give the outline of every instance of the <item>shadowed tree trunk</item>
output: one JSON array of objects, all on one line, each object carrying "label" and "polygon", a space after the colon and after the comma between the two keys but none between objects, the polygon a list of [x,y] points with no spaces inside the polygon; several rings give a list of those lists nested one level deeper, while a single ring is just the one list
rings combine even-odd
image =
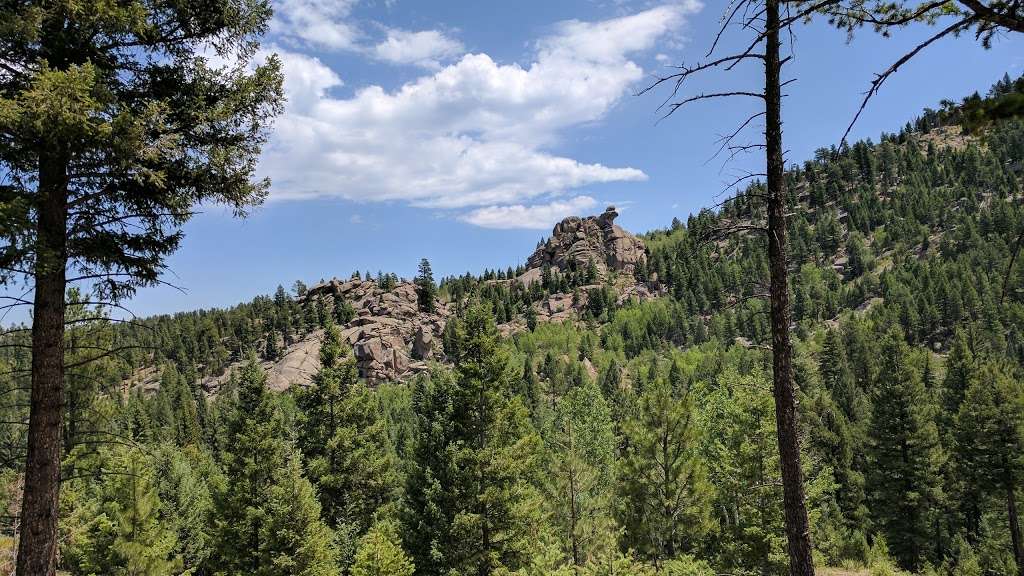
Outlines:
[{"label": "shadowed tree trunk", "polygon": [[24,490],[22,508],[22,529],[17,560],[17,576],[52,576],[56,569],[57,530],[64,377],[64,329],[67,250],[66,245],[67,193],[67,160],[65,154],[48,152],[40,156],[37,244],[38,248],[35,269],[35,294],[33,307],[31,400],[25,475],[25,485],[33,488]]},{"label": "shadowed tree trunk", "polygon": [[[269,133],[269,123],[283,108],[280,61],[275,55],[260,63],[252,62],[272,14],[269,0],[182,1],[178,2],[7,2],[0,4],[0,21],[20,24],[4,28],[0,93],[5,104],[0,169],[4,176],[4,225],[0,233],[0,286],[22,279],[33,286],[31,385],[25,477],[17,576],[52,576],[56,570],[58,509],[65,393],[65,327],[75,321],[65,318],[65,292],[70,284],[92,293],[92,304],[118,304],[140,287],[160,284],[166,257],[177,249],[193,206],[207,202],[228,204],[238,216],[265,198],[270,180],[254,178],[257,159]],[[82,365],[138,346],[100,347],[73,365]],[[235,66],[211,67],[196,53],[211,46]]]},{"label": "shadowed tree trunk", "polygon": [[[641,93],[649,92],[663,83],[673,87],[671,99],[678,95],[685,81],[702,72],[714,69],[730,71],[742,62],[758,62],[764,66],[764,91],[740,90],[702,93],[663,104],[669,116],[683,106],[703,100],[741,97],[762,100],[765,108],[752,114],[732,133],[721,138],[719,152],[730,151],[730,159],[738,153],[762,148],[767,156],[765,174],[750,173],[733,182],[730,187],[751,178],[765,176],[768,190],[763,196],[767,211],[767,223],[763,226],[752,218],[750,222],[731,222],[711,232],[707,240],[711,241],[737,232],[752,231],[764,233],[767,237],[770,280],[768,290],[772,342],[773,386],[781,474],[784,494],[784,514],[791,576],[814,576],[811,539],[803,485],[799,437],[799,426],[793,377],[788,276],[789,261],[786,249],[786,211],[787,197],[783,155],[781,111],[782,67],[786,60],[781,59],[780,33],[825,4],[815,3],[812,8],[780,18],[784,0],[741,0],[729,7],[704,62],[692,66],[680,65],[676,73],[659,78]],[[712,57],[730,25],[756,34],[745,50],[725,56]],[[763,116],[765,124],[764,142],[737,146],[733,140],[756,119]],[[756,52],[760,46],[765,52]]]},{"label": "shadowed tree trunk", "polygon": [[788,288],[788,259],[786,249],[786,187],[782,143],[781,112],[781,81],[779,0],[765,0],[766,27],[764,60],[765,70],[765,130],[767,186],[767,234],[770,271],[770,286],[769,290],[773,359],[773,391],[776,410],[777,431],[784,496],[784,510],[791,576],[814,576],[809,525],[805,504],[792,364],[792,347],[790,339],[790,310]]}]

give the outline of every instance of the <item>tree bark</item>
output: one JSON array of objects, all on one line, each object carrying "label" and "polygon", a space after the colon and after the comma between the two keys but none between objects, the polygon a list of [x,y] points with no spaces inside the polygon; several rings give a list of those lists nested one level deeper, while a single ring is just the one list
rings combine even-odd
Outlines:
[{"label": "tree bark", "polygon": [[995,26],[1002,27],[1008,30],[1017,32],[1024,33],[1024,15],[1020,11],[1008,10],[1000,11],[985,4],[979,0],[960,0],[960,3],[967,7],[976,15],[981,19]]},{"label": "tree bark", "polygon": [[766,0],[765,89],[765,132],[768,198],[768,224],[767,228],[770,271],[770,311],[773,351],[773,391],[776,409],[777,431],[784,496],[784,510],[791,576],[813,576],[814,572],[809,525],[805,504],[798,431],[798,421],[792,371],[792,351],[790,337],[790,308],[788,290],[788,260],[786,250],[786,189],[782,143],[781,112],[781,77],[779,14],[780,0]]},{"label": "tree bark", "polygon": [[17,576],[54,576],[56,569],[57,539],[64,381],[64,332],[66,275],[67,165],[66,156],[51,151],[40,154],[37,230],[37,259],[35,265],[35,291],[33,308],[30,412],[23,501],[21,514],[22,530],[19,546],[16,571]]}]

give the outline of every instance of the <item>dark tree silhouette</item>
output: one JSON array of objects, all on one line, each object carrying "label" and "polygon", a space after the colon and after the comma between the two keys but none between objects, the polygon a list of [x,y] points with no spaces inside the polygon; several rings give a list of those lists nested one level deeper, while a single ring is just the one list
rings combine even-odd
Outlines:
[{"label": "dark tree silhouette", "polygon": [[[783,3],[779,0],[743,0],[731,6],[704,62],[692,66],[680,65],[675,73],[656,79],[644,92],[651,91],[662,85],[671,85],[671,95],[665,103],[666,116],[689,104],[703,100],[739,97],[756,99],[764,107],[753,113],[731,133],[721,137],[717,155],[727,151],[730,159],[745,152],[759,150],[765,152],[765,173],[748,173],[731,183],[731,187],[745,180],[765,177],[766,185],[763,192],[747,192],[745,196],[762,204],[764,212],[745,221],[738,220],[712,230],[706,240],[715,240],[731,234],[757,232],[765,234],[769,261],[769,287],[773,374],[773,388],[784,499],[784,511],[791,576],[812,576],[814,572],[809,522],[806,507],[800,452],[799,427],[792,362],[791,323],[786,235],[787,192],[784,171],[781,108],[782,88],[790,81],[782,82],[782,69],[789,57],[781,58],[781,34],[803,17],[796,15],[782,15]],[[714,92],[681,97],[686,82],[703,72],[717,69],[729,71],[749,61],[763,64],[764,80],[763,88]],[[733,25],[753,35],[743,51],[715,58],[715,53],[724,35]],[[756,143],[740,143],[736,138],[759,119],[764,122],[764,140]]]},{"label": "dark tree silhouette", "polygon": [[[140,286],[160,283],[165,257],[177,248],[194,204],[221,201],[240,213],[264,198],[269,182],[253,180],[253,171],[269,120],[282,108],[281,76],[277,59],[249,68],[271,14],[269,2],[257,0],[182,1],[170,4],[145,2],[9,3],[0,8],[0,25],[6,32],[0,40],[0,170],[0,238],[0,283],[24,283],[35,297],[16,303],[32,307],[31,399],[20,544],[17,565],[18,575],[52,575],[55,570],[65,371],[118,351],[109,348],[70,363],[65,357],[66,289],[75,283],[91,286],[98,301],[117,303]],[[205,53],[232,63],[221,66]]]}]

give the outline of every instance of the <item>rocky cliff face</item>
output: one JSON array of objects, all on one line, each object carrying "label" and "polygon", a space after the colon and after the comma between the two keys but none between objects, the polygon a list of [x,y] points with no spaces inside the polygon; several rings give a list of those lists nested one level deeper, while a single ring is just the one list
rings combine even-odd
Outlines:
[{"label": "rocky cliff face", "polygon": [[340,296],[350,303],[356,311],[356,317],[341,328],[342,338],[352,346],[361,377],[376,382],[401,379],[427,368],[427,359],[440,359],[439,340],[449,314],[448,305],[438,301],[436,313],[428,314],[419,310],[415,285],[404,281],[389,291],[383,290],[376,282],[355,280],[343,281],[333,280],[310,288],[307,298],[315,298]]},{"label": "rocky cliff face", "polygon": [[565,271],[574,265],[579,269],[584,269],[593,261],[601,273],[611,270],[632,274],[637,264],[646,260],[646,248],[643,241],[616,225],[614,221],[618,214],[614,206],[610,206],[599,216],[580,217],[574,216],[563,219],[554,227],[551,237],[531,255],[527,262],[528,276],[525,280],[530,281],[534,279],[528,270],[537,270],[546,265]]},{"label": "rocky cliff face", "polygon": [[[306,298],[324,298],[331,303],[336,295],[351,303],[358,316],[342,328],[342,336],[352,346],[361,376],[373,382],[403,379],[427,368],[428,359],[444,360],[439,341],[450,312],[449,304],[438,302],[437,313],[427,314],[418,310],[416,289],[412,283],[400,282],[393,290],[385,291],[373,280],[332,280],[310,288]],[[613,271],[624,273],[618,288],[621,299],[636,297],[643,299],[653,296],[643,287],[636,284],[631,277],[636,265],[647,260],[644,242],[613,223],[619,213],[609,206],[600,216],[568,217],[555,226],[550,239],[529,258],[527,272],[518,279],[526,284],[540,278],[541,269],[546,265],[565,271],[574,265],[583,270],[592,260],[601,274]],[[572,294],[553,294],[548,300],[535,306],[542,321],[561,321],[569,318],[587,304],[585,295],[572,305]],[[515,326],[509,325],[502,331],[515,331]]]},{"label": "rocky cliff face", "polygon": [[[309,288],[304,298],[308,300],[320,300],[329,311],[338,297],[351,304],[357,315],[340,329],[342,337],[352,348],[360,375],[372,383],[406,379],[427,368],[430,360],[444,361],[441,336],[453,306],[438,301],[436,312],[428,314],[419,310],[415,284],[400,281],[393,289],[385,290],[374,280],[342,280],[334,279]],[[646,260],[646,249],[642,241],[613,223],[618,213],[611,206],[599,216],[566,218],[555,226],[550,239],[529,258],[527,272],[517,279],[525,284],[538,280],[545,265],[564,271],[573,266],[584,270],[592,260],[604,278],[592,286],[581,286],[576,297],[570,293],[556,293],[533,305],[540,322],[557,322],[574,319],[587,305],[587,290],[605,285],[607,271],[622,272],[613,283],[620,302],[630,299],[644,300],[655,296],[646,286],[636,283],[632,276],[636,265]],[[279,359],[262,363],[268,374],[268,386],[281,391],[293,385],[308,385],[320,367],[319,354],[323,332],[318,329],[287,348]],[[154,390],[158,385],[158,374],[143,371],[125,384]],[[229,367],[224,375],[206,378],[202,384],[207,393],[214,394],[240,363]],[[524,318],[518,318],[499,327],[505,335],[526,329]]]}]

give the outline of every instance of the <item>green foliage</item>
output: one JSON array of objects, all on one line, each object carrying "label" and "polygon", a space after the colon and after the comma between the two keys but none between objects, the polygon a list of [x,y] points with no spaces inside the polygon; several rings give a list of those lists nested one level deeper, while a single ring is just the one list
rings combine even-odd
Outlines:
[{"label": "green foliage", "polygon": [[436,308],[437,289],[429,262],[425,257],[419,262],[418,273],[414,281],[417,291],[418,302],[420,310],[430,313],[435,312]]},{"label": "green foliage", "polygon": [[610,411],[596,384],[590,382],[569,391],[557,404],[552,431],[545,440],[548,447],[548,483],[546,491],[547,500],[563,554],[576,566],[582,566],[593,558],[602,556],[615,546],[616,529],[613,517],[614,475],[616,439]]},{"label": "green foliage", "polygon": [[[650,259],[636,274],[659,298],[619,303],[612,284],[624,278],[596,278],[590,267],[544,270],[541,282],[522,285],[523,267],[442,280],[440,289],[453,311],[441,336],[447,365],[434,365],[410,382],[364,383],[337,326],[353,320],[352,303],[297,285],[228,309],[197,311],[113,325],[71,293],[69,342],[81,347],[137,344],[143,349],[69,372],[65,409],[61,569],[72,574],[143,573],[226,574],[410,574],[443,575],[784,574],[787,560],[769,363],[766,307],[753,296],[767,272],[762,244],[752,237],[736,236],[713,247],[698,242],[714,225],[761,215],[757,184],[747,194],[645,236]],[[927,113],[908,130],[828,151],[790,171],[793,213],[790,232],[802,450],[816,562],[890,576],[906,573],[1012,576],[1016,572],[1011,533],[1023,469],[1021,364],[1024,359],[1024,266],[1010,267],[1022,219],[1019,166],[1024,159],[1024,123],[1012,119],[987,122],[983,139],[944,145],[944,125]],[[0,483],[7,500],[17,500],[28,382],[20,371],[30,365],[20,332],[2,336],[0,382],[9,398],[0,408]],[[321,367],[309,385],[281,394],[269,392],[253,355],[276,359],[322,330]],[[563,323],[537,322],[536,303],[557,290],[585,304],[580,317]],[[524,319],[528,329],[500,339],[495,324]],[[138,470],[134,489],[120,471]],[[398,281],[393,274],[380,274],[382,288]]]},{"label": "green foliage", "polygon": [[889,549],[885,538],[881,536],[876,536],[868,554],[868,561],[867,565],[870,576],[908,576],[908,573],[901,570],[892,559],[889,553]]},{"label": "green foliage", "polygon": [[873,393],[873,409],[870,432],[870,464],[868,479],[872,497],[872,507],[878,524],[900,565],[908,569],[919,567],[932,551],[929,543],[932,536],[941,492],[939,471],[944,459],[935,422],[936,407],[923,385],[920,372],[912,365],[910,352],[900,331],[895,329],[888,333],[882,344],[882,356],[878,381]]},{"label": "green foliage", "polygon": [[351,569],[352,576],[412,576],[416,569],[401,547],[396,528],[392,522],[382,521],[374,525],[361,540],[355,556],[355,561]]},{"label": "green foliage", "polygon": [[349,361],[342,367],[340,397],[328,391],[320,391],[337,385],[332,378],[321,373],[319,380],[300,400],[300,406],[304,407],[300,430],[300,440],[310,477],[318,487],[324,515],[330,525],[344,531],[362,534],[369,528],[378,510],[397,501],[402,481],[397,453],[388,429],[390,424],[381,405],[383,399],[364,385],[355,382],[356,367]]},{"label": "green foliage", "polygon": [[[280,60],[274,57],[261,64],[250,66],[271,14],[269,3],[225,0],[197,7],[187,4],[160,6],[142,2],[5,6],[2,13],[6,66],[15,71],[0,78],[0,129],[6,136],[0,155],[0,170],[10,176],[4,184],[4,227],[3,260],[7,267],[31,268],[35,262],[57,257],[35,233],[40,203],[59,196],[76,207],[65,215],[69,267],[105,278],[93,287],[102,296],[116,299],[130,294],[137,286],[153,284],[164,267],[164,258],[176,249],[181,239],[180,226],[190,218],[192,204],[220,201],[238,212],[263,199],[270,182],[253,180],[256,161],[271,120],[282,108]],[[235,66],[215,67],[196,50],[215,41],[218,55],[237,62]],[[57,173],[71,173],[70,183],[36,195],[36,182],[45,188]]]},{"label": "green foliage", "polygon": [[626,449],[623,455],[621,489],[624,500],[620,512],[626,532],[628,545],[656,563],[674,558],[679,554],[694,551],[702,538],[711,528],[710,515],[711,489],[703,463],[699,458],[699,429],[696,424],[692,398],[687,392],[677,398],[667,383],[659,380],[644,392],[639,399],[637,414],[626,422],[624,432]]},{"label": "green foliage", "polygon": [[214,503],[211,485],[222,481],[219,470],[210,455],[201,449],[191,446],[181,450],[169,445],[162,445],[155,454],[152,465],[155,475],[155,481],[162,504],[161,525],[177,535],[176,554],[180,556],[186,573],[196,573],[205,565],[211,555],[214,542],[210,527],[214,510]]},{"label": "green foliage", "polygon": [[533,537],[540,521],[540,493],[533,487],[539,464],[540,441],[532,429],[525,409],[519,400],[510,397],[511,379],[507,354],[499,346],[493,318],[486,308],[477,306],[468,310],[464,319],[449,321],[455,325],[451,355],[455,363],[454,382],[438,381],[433,386],[422,384],[413,399],[422,430],[410,484],[406,541],[420,572],[427,574],[458,574],[487,573],[500,569],[516,570],[527,563],[536,544]]},{"label": "green foliage", "polygon": [[771,573],[784,571],[786,566],[785,541],[782,531],[782,497],[773,401],[768,378],[759,370],[744,374],[739,373],[734,366],[726,366],[713,382],[699,382],[691,390],[694,406],[700,406],[699,420],[702,460],[708,468],[708,480],[715,488],[713,502],[707,507],[715,513],[720,529],[709,545],[717,565],[727,569],[746,568]]},{"label": "green foliage", "polygon": [[153,468],[140,451],[124,448],[115,448],[102,455],[104,465],[109,467],[109,475],[99,484],[85,488],[84,501],[66,523],[76,527],[71,531],[75,536],[63,546],[68,563],[78,574],[95,574],[161,576],[180,569],[183,561],[176,553],[177,535],[161,516],[161,501],[156,489]]},{"label": "green foliage", "polygon": [[692,556],[687,555],[667,561],[660,573],[669,576],[714,576],[715,572],[711,565],[705,561],[697,559]]},{"label": "green foliage", "polygon": [[227,430],[229,451],[224,454],[225,483],[217,490],[214,523],[216,547],[210,563],[216,572],[262,575],[295,574],[315,575],[336,573],[332,534],[320,518],[320,507],[311,484],[303,477],[299,463],[288,442],[281,412],[266,386],[264,374],[253,360],[244,369],[239,383],[237,403],[229,419]]}]

